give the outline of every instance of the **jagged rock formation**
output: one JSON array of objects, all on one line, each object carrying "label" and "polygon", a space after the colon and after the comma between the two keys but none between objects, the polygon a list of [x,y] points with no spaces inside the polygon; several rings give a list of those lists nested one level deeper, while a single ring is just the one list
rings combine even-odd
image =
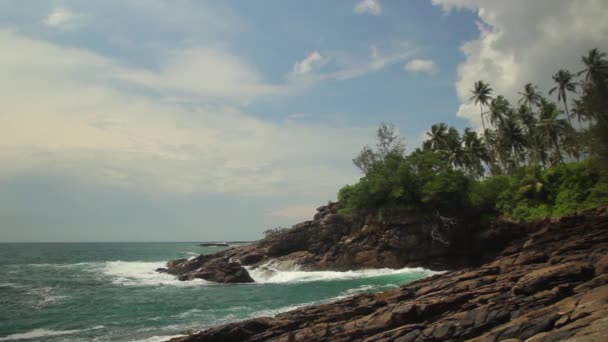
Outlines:
[{"label": "jagged rock formation", "polygon": [[[339,214],[340,203],[331,203],[318,208],[313,220],[301,222],[284,232],[276,234],[254,243],[226,250],[189,261],[181,260],[170,262],[167,267],[168,273],[180,275],[180,279],[186,280],[201,277],[199,270],[206,267],[205,263],[215,259],[238,261],[242,265],[259,266],[270,260],[288,261],[299,265],[301,270],[346,270],[372,268],[402,268],[408,266],[416,267],[420,266],[435,270],[456,269],[479,264],[494,257],[508,242],[532,229],[527,225],[521,225],[503,221],[482,227],[476,222],[467,222],[438,215],[424,216],[419,213],[402,211],[391,213],[384,213],[380,219],[376,214],[362,215],[350,218]],[[247,271],[232,265],[230,270],[241,273]]]},{"label": "jagged rock formation", "polygon": [[569,341],[604,341],[608,333],[608,209],[599,209],[557,220],[548,220],[524,227],[532,234],[523,234],[503,250],[497,258],[476,268],[449,272],[404,285],[400,288],[377,294],[362,294],[332,303],[304,308],[281,314],[273,318],[263,317],[216,327],[170,341],[220,341],[224,342],[237,341],[396,341],[401,342],[424,341],[526,341],[534,342],[564,340]]}]

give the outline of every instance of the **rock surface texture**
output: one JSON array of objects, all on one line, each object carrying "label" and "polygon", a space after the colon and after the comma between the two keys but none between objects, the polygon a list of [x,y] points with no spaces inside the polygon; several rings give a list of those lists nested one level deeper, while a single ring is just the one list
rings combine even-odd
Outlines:
[{"label": "rock surface texture", "polygon": [[513,241],[492,260],[477,267],[444,273],[404,285],[398,289],[376,294],[362,294],[327,304],[302,308],[272,317],[262,317],[219,326],[170,341],[284,341],[392,341],[401,342],[424,341],[608,341],[608,209],[599,209],[555,220],[539,222],[525,228],[530,232]]}]

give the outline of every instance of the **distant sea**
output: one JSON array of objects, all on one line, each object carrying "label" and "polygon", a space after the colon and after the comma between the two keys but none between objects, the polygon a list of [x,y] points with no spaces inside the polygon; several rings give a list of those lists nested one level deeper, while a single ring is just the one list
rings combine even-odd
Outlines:
[{"label": "distant sea", "polygon": [[250,272],[257,284],[214,284],[203,281],[179,282],[169,275],[156,273],[155,269],[164,265],[166,260],[192,257],[202,254],[216,252],[226,247],[198,247],[196,242],[180,243],[28,243],[0,244],[0,341],[161,341],[201,328],[258,316],[269,316],[302,306],[327,302],[362,292],[376,292],[395,287],[431,274],[423,269],[411,269],[393,270],[387,269],[341,272],[303,272],[292,266],[272,264],[277,271],[273,276],[255,271]]}]

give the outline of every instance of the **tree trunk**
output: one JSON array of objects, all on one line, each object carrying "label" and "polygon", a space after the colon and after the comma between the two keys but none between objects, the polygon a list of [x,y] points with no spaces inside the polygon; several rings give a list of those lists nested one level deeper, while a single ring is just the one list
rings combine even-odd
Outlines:
[{"label": "tree trunk", "polygon": [[567,103],[566,96],[564,95],[562,99],[565,107],[567,118],[570,125],[572,128],[572,124],[571,119],[569,113],[569,109]]},{"label": "tree trunk", "polygon": [[558,142],[558,138],[557,137],[553,137],[555,138],[553,139],[556,150],[556,152],[559,158],[559,162],[562,163],[563,161],[563,160],[559,146]]}]

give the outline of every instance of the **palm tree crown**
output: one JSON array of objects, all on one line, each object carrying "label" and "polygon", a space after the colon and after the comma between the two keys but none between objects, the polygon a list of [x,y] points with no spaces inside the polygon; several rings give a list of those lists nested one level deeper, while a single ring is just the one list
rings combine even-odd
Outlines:
[{"label": "palm tree crown", "polygon": [[607,56],[605,52],[601,52],[596,47],[588,52],[588,55],[582,57],[582,61],[586,68],[582,70],[578,73],[579,76],[585,73],[585,83],[589,83],[590,81],[595,82],[608,76],[608,61],[604,58]]},{"label": "palm tree crown", "polygon": [[567,103],[567,92],[576,93],[576,87],[577,83],[573,81],[573,75],[569,71],[561,69],[551,78],[558,84],[549,91],[550,96],[553,92],[557,91],[558,97],[557,96],[558,101],[563,101],[566,110],[566,114],[569,124],[571,125],[570,115]]},{"label": "palm tree crown", "polygon": [[531,111],[533,105],[537,106],[539,104],[542,97],[538,91],[536,86],[531,83],[527,83],[524,87],[524,91],[518,93],[523,96],[519,99],[519,104],[527,105]]},{"label": "palm tree crown", "polygon": [[489,84],[479,80],[474,85],[474,89],[470,92],[473,94],[470,99],[470,100],[474,101],[475,106],[479,103],[481,112],[482,125],[485,133],[485,124],[483,116],[483,106],[487,106],[491,99],[491,95],[493,90],[490,88]]}]

